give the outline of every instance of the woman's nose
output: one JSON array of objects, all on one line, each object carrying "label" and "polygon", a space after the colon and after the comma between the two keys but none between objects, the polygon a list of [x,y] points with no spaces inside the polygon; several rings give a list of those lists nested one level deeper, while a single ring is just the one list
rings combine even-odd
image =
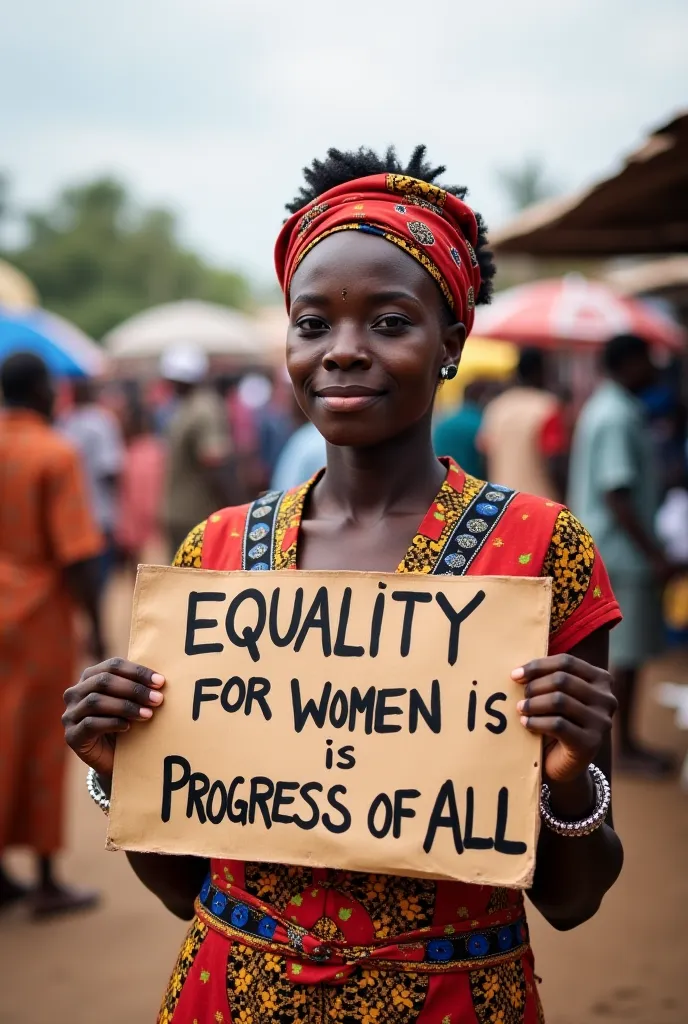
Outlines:
[{"label": "woman's nose", "polygon": [[348,370],[355,367],[365,369],[369,368],[372,362],[372,357],[365,333],[352,324],[346,324],[331,331],[328,338],[329,344],[322,360],[322,365],[327,369],[337,369]]}]

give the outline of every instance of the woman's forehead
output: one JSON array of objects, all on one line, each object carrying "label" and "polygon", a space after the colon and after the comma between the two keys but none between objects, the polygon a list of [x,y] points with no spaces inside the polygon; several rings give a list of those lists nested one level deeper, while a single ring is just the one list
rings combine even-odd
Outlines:
[{"label": "woman's forehead", "polygon": [[304,290],[312,291],[316,285],[320,292],[339,291],[344,287],[372,288],[389,287],[402,285],[413,292],[426,294],[426,288],[431,290],[436,286],[428,274],[413,258],[385,239],[355,230],[349,230],[336,233],[320,241],[305,257],[293,276],[290,292],[292,302]]}]

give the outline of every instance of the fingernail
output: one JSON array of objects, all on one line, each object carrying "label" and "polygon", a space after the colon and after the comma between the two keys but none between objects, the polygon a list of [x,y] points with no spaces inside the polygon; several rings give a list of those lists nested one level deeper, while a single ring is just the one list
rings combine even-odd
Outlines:
[{"label": "fingernail", "polygon": [[158,673],[153,673],[151,677],[151,681],[152,685],[160,686],[164,684],[165,680],[164,676]]},{"label": "fingernail", "polygon": [[526,704],[525,700],[522,700],[517,703],[516,707],[519,712],[522,712],[524,709]]},{"label": "fingernail", "polygon": [[521,716],[520,721],[523,726],[526,727],[528,726],[528,721],[529,721],[528,717],[524,716]]},{"label": "fingernail", "polygon": [[148,719],[151,718],[153,714],[152,710],[148,708],[139,708],[139,717]]},{"label": "fingernail", "polygon": [[162,693],[156,691],[152,691],[149,695],[149,702],[156,704],[160,704],[164,698]]},{"label": "fingernail", "polygon": [[511,678],[516,681],[522,679],[525,674],[524,668],[520,667],[513,670],[511,674]]}]

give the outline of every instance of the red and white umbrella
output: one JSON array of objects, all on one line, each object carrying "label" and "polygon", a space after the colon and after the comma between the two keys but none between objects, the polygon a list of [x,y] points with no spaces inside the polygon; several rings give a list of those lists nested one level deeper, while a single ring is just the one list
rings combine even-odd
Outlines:
[{"label": "red and white umbrella", "polygon": [[559,348],[576,345],[602,345],[616,335],[631,333],[644,338],[648,343],[676,352],[682,351],[687,341],[686,331],[668,316],[648,303],[619,294],[602,282],[588,280],[576,273],[562,278],[538,281],[515,287],[497,294],[490,306],[482,306],[476,310],[474,333],[483,337],[543,348]]}]

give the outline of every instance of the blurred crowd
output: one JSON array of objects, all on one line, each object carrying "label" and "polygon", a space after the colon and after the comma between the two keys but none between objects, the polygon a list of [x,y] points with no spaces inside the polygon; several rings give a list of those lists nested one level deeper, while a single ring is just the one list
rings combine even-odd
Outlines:
[{"label": "blurred crowd", "polygon": [[[60,723],[62,691],[70,683],[75,654],[70,618],[73,602],[81,608],[87,648],[97,661],[105,656],[100,607],[113,572],[133,572],[139,562],[171,560],[191,530],[221,506],[246,502],[264,490],[288,490],[312,476],[326,461],[325,441],[295,406],[291,387],[281,371],[212,376],[205,353],[191,344],[166,350],[155,381],[97,381],[81,378],[55,389],[44,364],[36,355],[14,354],[0,367],[0,668],[14,683],[0,691],[0,849],[27,844],[37,855],[38,886],[32,893],[33,914],[41,917],[91,905],[97,897],[64,885],[54,873],[54,855],[62,843],[64,750]],[[468,473],[567,504],[592,532],[604,559],[625,620],[612,634],[610,655],[619,699],[617,760],[622,769],[657,778],[674,770],[670,757],[640,745],[634,705],[639,671],[666,645],[688,642],[688,487],[686,415],[676,366],[655,367],[649,345],[634,335],[615,337],[601,350],[598,382],[587,396],[571,395],[556,363],[539,349],[521,349],[516,371],[508,377],[464,376],[459,403],[440,402],[433,433],[437,455],[452,455]],[[0,908],[28,894],[0,865]],[[578,566],[568,565],[571,591],[576,592]]]}]

